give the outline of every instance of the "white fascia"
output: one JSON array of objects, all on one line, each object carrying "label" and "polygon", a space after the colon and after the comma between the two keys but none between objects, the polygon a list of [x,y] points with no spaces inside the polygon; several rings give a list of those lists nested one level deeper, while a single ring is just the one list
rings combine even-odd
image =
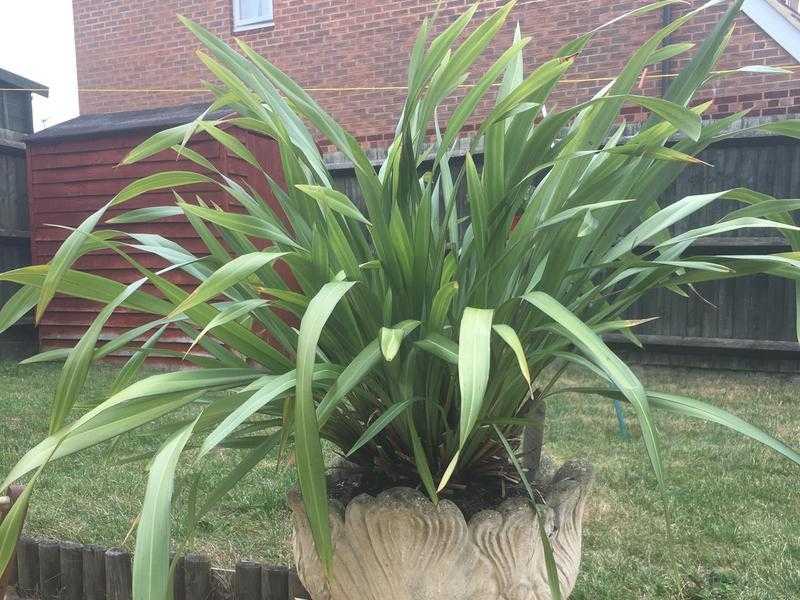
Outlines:
[{"label": "white fascia", "polygon": [[741,10],[783,48],[797,60],[800,61],[800,18],[794,15],[789,8],[784,6],[776,0],[745,0]]}]

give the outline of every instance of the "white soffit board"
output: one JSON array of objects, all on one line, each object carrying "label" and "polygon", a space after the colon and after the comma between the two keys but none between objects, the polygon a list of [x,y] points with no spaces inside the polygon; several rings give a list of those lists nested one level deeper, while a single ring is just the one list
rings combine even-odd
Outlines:
[{"label": "white soffit board", "polygon": [[790,54],[800,62],[800,20],[796,20],[783,12],[791,10],[769,0],[745,0],[742,9],[744,13]]}]

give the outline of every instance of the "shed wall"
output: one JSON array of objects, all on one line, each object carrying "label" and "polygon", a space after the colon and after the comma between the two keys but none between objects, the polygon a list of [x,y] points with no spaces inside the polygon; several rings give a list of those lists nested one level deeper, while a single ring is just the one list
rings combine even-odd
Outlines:
[{"label": "shed wall", "polygon": [[[200,167],[185,159],[176,160],[174,153],[160,153],[133,165],[117,166],[130,150],[154,132],[148,129],[140,131],[36,142],[28,144],[31,246],[32,263],[39,264],[49,261],[70,231],[50,224],[74,228],[132,181],[153,173],[169,170],[201,171]],[[101,305],[89,301],[57,296],[50,305],[38,327],[41,347],[73,346],[97,314]],[[199,137],[188,145],[209,160],[223,173],[236,180],[249,183],[269,202],[276,202],[261,174],[211,139]],[[207,250],[183,217],[170,217],[157,222],[121,226],[126,231],[159,234],[180,244],[190,251],[203,256]],[[100,250],[84,257],[76,263],[76,268],[129,284],[142,276],[113,250]],[[245,131],[232,129],[233,133],[250,149],[269,173],[279,170],[280,160],[275,143],[271,140]],[[100,340],[111,339],[126,330],[153,320],[152,316],[121,308],[110,318]],[[136,208],[175,204],[172,191],[149,193],[108,211],[104,220]],[[182,187],[181,195],[188,200],[198,195],[205,201],[229,210],[233,201],[212,184]],[[162,259],[135,249],[129,249],[129,254],[147,268],[157,269],[167,266]],[[169,330],[162,339],[164,347],[176,350],[185,350],[187,341],[179,330]],[[186,274],[175,270],[167,276],[173,282],[186,287],[197,284]]]}]

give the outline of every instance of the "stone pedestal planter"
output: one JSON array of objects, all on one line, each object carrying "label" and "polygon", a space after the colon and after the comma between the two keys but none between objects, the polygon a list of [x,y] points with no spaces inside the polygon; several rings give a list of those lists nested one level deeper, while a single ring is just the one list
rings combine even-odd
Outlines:
[{"label": "stone pedestal planter", "polygon": [[[461,511],[451,502],[443,500],[436,506],[418,491],[395,487],[375,497],[359,495],[346,506],[332,500],[330,517],[334,550],[332,575],[326,579],[316,553],[300,495],[294,491],[289,497],[295,529],[294,552],[299,576],[314,600],[550,600],[542,543],[539,533],[536,512],[525,497],[505,500],[498,508],[479,512],[467,523]],[[580,565],[582,518],[592,479],[592,469],[584,462],[572,461],[562,466],[544,489],[545,505],[539,507],[555,555],[563,596],[567,597],[573,589]]]},{"label": "stone pedestal planter", "polygon": [[[5,518],[16,500],[22,493],[24,489],[23,486],[15,485],[10,486],[5,495],[0,497],[0,523]],[[16,560],[15,554],[5,571],[0,574],[0,600],[4,599],[6,595],[10,573]]]}]

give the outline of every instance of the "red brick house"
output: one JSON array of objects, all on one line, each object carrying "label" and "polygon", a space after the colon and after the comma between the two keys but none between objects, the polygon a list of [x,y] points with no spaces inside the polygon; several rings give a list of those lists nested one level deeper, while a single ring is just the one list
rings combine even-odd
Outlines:
[{"label": "red brick house", "polygon": [[[197,21],[228,41],[239,35],[313,93],[320,102],[367,146],[386,147],[402,102],[409,48],[422,19],[434,13],[435,0],[73,0],[81,114],[174,106],[204,99],[201,81],[209,75],[193,54],[199,43],[175,20],[178,13]],[[714,114],[721,115],[752,107],[751,115],[779,117],[800,113],[800,28],[799,0],[747,0],[722,63],[724,69],[758,64],[793,68],[793,76],[742,75],[714,82],[706,94],[716,99]],[[566,41],[650,0],[520,0],[500,41],[509,42],[515,21],[533,41],[526,49],[527,66],[539,64]],[[615,24],[597,34],[554,97],[556,103],[571,103],[589,97],[617,73],[633,50],[665,23],[689,8],[675,5]],[[724,3],[703,13],[672,38],[671,42],[701,42],[725,9]],[[660,94],[663,75],[675,74],[683,60],[676,59],[652,66],[639,91],[649,94]],[[443,0],[438,25],[440,29],[470,4],[468,0]],[[492,13],[505,0],[486,0],[479,5],[478,18]],[[690,0],[691,6],[700,6],[700,0]]]}]

